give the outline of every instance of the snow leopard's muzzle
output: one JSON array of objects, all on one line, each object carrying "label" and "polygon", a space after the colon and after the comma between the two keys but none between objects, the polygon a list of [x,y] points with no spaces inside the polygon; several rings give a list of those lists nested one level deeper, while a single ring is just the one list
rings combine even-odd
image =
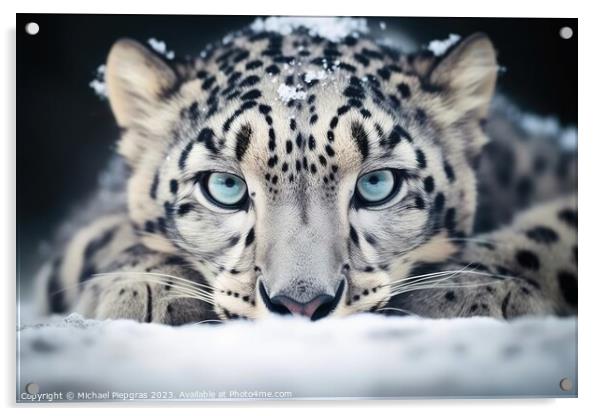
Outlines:
[{"label": "snow leopard's muzzle", "polygon": [[300,206],[288,205],[277,208],[278,212],[261,222],[264,229],[259,232],[272,237],[258,245],[256,259],[258,278],[257,291],[265,307],[272,313],[301,315],[315,320],[327,316],[336,309],[345,292],[349,267],[347,260],[346,239],[341,232],[342,225],[338,219],[335,210],[323,207],[318,203],[311,203]]}]

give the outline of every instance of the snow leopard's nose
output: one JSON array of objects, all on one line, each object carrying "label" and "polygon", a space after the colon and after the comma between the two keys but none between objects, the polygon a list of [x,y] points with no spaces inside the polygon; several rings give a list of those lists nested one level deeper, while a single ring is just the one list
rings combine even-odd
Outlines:
[{"label": "snow leopard's nose", "polygon": [[280,294],[270,297],[267,292],[262,282],[260,282],[259,290],[262,298],[266,306],[271,312],[283,315],[298,315],[307,317],[314,321],[326,317],[335,309],[342,297],[345,282],[342,280],[339,285],[337,290],[334,296],[327,294],[320,294],[316,296],[308,302],[300,302],[288,296]]}]

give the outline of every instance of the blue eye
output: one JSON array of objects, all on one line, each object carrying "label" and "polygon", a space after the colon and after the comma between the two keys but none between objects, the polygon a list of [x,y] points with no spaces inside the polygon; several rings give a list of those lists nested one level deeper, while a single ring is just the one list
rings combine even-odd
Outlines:
[{"label": "blue eye", "polygon": [[396,174],[388,169],[370,172],[360,177],[356,185],[358,197],[359,197],[360,201],[368,205],[374,205],[383,203],[396,193],[398,189]]},{"label": "blue eye", "polygon": [[212,202],[219,206],[227,208],[239,208],[243,205],[247,198],[247,186],[243,179],[235,175],[221,172],[213,172],[208,174],[200,184],[204,192]]}]

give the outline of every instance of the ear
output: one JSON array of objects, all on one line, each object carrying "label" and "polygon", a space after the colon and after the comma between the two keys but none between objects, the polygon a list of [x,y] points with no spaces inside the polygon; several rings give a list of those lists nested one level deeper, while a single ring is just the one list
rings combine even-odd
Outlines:
[{"label": "ear", "polygon": [[149,111],[156,102],[160,100],[163,95],[173,89],[177,82],[177,77],[174,71],[160,58],[146,47],[131,39],[121,39],[114,44],[108,56],[106,74],[106,80],[108,96],[112,110],[120,127],[130,128],[141,116],[148,115]]},{"label": "ear", "polygon": [[458,117],[468,114],[475,114],[479,120],[487,116],[490,101],[494,92],[498,68],[495,51],[492,42],[484,33],[477,33],[468,37],[451,49],[432,70],[429,77],[429,82],[433,85],[442,88],[449,102],[449,107],[453,109]]}]

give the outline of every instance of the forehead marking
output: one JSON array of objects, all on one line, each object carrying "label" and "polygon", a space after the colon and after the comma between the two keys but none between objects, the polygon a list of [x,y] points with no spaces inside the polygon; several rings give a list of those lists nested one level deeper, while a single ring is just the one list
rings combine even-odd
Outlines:
[{"label": "forehead marking", "polygon": [[249,124],[244,124],[241,128],[236,135],[236,146],[235,151],[237,160],[241,162],[249,146],[252,134],[252,130]]},{"label": "forehead marking", "polygon": [[193,141],[190,141],[183,150],[178,160],[178,166],[180,170],[184,170],[186,166],[186,162],[189,155],[193,147],[194,143]]},{"label": "forehead marking", "polygon": [[368,157],[369,151],[369,147],[368,136],[362,124],[358,122],[354,122],[351,126],[351,134],[354,141],[364,160]]},{"label": "forehead marking", "polygon": [[214,154],[218,154],[218,150],[215,144],[214,137],[214,131],[210,128],[203,128],[199,133],[198,138],[197,136],[197,141],[201,143],[202,141],[207,149],[207,150]]}]

